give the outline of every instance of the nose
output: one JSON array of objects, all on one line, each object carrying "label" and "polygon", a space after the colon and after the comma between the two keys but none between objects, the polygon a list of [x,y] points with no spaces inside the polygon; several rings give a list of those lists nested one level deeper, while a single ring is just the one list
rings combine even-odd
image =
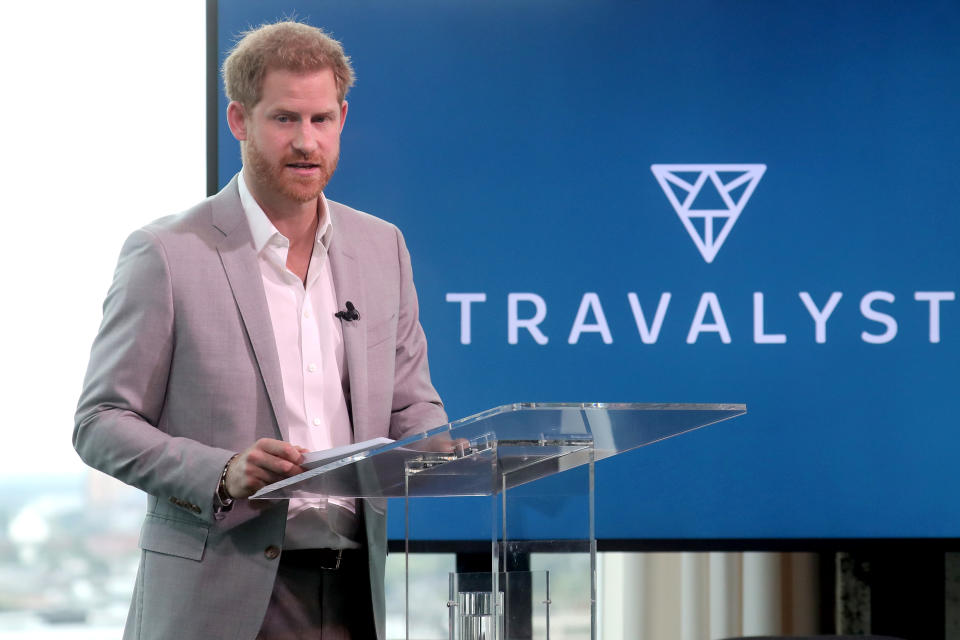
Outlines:
[{"label": "nose", "polygon": [[292,145],[294,150],[306,156],[312,155],[318,148],[318,144],[314,136],[310,121],[301,122],[292,141]]}]

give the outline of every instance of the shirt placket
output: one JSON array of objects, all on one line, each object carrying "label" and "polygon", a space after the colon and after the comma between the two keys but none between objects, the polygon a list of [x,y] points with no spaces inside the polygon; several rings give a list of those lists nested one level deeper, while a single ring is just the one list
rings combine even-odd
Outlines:
[{"label": "shirt placket", "polygon": [[301,327],[301,359],[303,370],[303,382],[304,414],[315,450],[329,449],[331,445],[329,429],[324,420],[325,411],[323,395],[321,391],[325,373],[325,365],[321,334],[321,322],[317,314],[319,306],[316,274],[319,269],[318,251],[315,250],[312,258],[300,316],[302,320]]}]

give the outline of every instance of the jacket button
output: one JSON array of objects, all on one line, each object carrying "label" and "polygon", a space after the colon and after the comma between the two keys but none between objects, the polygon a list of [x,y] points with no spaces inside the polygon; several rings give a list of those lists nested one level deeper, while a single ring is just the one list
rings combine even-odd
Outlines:
[{"label": "jacket button", "polygon": [[279,557],[280,553],[280,548],[274,545],[270,545],[265,549],[264,554],[267,559],[273,560]]}]

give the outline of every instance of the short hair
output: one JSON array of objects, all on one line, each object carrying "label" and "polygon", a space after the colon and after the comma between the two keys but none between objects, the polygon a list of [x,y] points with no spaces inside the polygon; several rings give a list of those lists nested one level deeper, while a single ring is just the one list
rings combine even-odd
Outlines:
[{"label": "short hair", "polygon": [[349,89],[354,83],[354,71],[340,42],[334,39],[322,29],[298,22],[286,21],[270,24],[265,24],[245,32],[224,61],[222,71],[226,95],[232,101],[236,101],[248,108],[253,108],[261,99],[264,78],[268,70],[282,70],[300,73],[318,71],[329,68],[333,71],[338,95],[338,101],[342,104]]}]

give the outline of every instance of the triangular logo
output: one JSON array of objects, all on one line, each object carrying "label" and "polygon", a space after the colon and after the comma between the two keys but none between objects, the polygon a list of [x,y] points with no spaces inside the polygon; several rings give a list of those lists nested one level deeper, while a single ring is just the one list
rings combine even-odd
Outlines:
[{"label": "triangular logo", "polygon": [[706,262],[711,264],[766,170],[765,164],[653,164],[650,168],[668,199]]}]

